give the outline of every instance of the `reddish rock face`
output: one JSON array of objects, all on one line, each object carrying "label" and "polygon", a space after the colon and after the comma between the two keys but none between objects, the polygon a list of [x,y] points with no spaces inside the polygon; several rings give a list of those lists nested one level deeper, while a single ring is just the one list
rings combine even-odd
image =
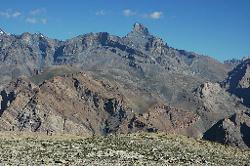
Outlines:
[{"label": "reddish rock face", "polygon": [[180,110],[167,106],[161,104],[157,104],[152,107],[146,112],[133,117],[127,121],[126,122],[124,126],[124,123],[122,129],[129,132],[141,131],[150,132],[157,132],[178,133],[182,133],[184,130],[193,125],[199,120],[199,117],[193,113],[187,112]]},{"label": "reddish rock face", "polygon": [[143,114],[135,113],[124,96],[119,90],[119,88],[110,84],[104,80],[100,81],[94,79],[86,73],[79,73],[61,77],[62,76],[58,76],[43,82],[39,87],[27,81],[20,79],[18,81],[10,83],[7,89],[15,94],[15,98],[7,109],[3,111],[0,121],[1,130],[27,131],[36,132],[62,132],[89,135],[96,134],[98,135],[112,133],[126,133],[142,131],[155,132],[177,132],[182,133],[182,130],[191,126],[198,120],[198,116],[187,112],[169,107],[162,104],[158,104],[143,111]]}]

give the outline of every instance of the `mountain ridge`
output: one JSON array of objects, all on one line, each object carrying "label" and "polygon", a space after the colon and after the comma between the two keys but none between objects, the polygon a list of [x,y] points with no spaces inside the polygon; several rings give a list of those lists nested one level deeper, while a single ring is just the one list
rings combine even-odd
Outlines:
[{"label": "mountain ridge", "polygon": [[[115,36],[105,32],[83,34],[64,41],[51,39],[39,33],[34,34],[26,33],[19,35],[0,35],[0,57],[1,113],[0,124],[1,130],[21,130],[33,132],[51,130],[58,132],[64,131],[69,132],[82,132],[88,134],[126,133],[143,131],[154,132],[160,131],[167,132],[173,132],[194,137],[202,138],[205,132],[219,121],[234,115],[236,111],[243,112],[248,111],[249,106],[224,84],[237,68],[233,68],[238,64],[243,66],[245,62],[221,63],[213,58],[186,51],[172,48],[160,38],[153,36],[146,27],[136,22],[131,31],[124,37]],[[243,85],[247,85],[248,75],[245,80]],[[58,117],[58,121],[54,122],[53,117]],[[238,67],[241,73],[242,68]],[[74,113],[80,116],[75,117]],[[11,84],[7,83],[12,80]]]}]

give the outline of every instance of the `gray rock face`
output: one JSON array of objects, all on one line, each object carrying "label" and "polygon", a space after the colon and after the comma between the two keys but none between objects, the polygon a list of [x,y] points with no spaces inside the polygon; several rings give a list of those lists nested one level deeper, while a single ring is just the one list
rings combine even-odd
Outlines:
[{"label": "gray rock face", "polygon": [[229,75],[225,82],[229,88],[249,88],[250,84],[250,59],[245,59],[247,60],[242,61],[242,63],[241,63],[234,68],[230,73],[229,71]]},{"label": "gray rock face", "polygon": [[213,125],[223,118],[227,118],[235,114],[235,112],[247,110],[247,108],[243,105],[241,100],[235,96],[228,93],[226,89],[222,87],[219,83],[216,83],[206,82],[196,89],[194,93],[193,101],[198,109],[197,110],[197,114],[201,116],[202,122],[205,130],[207,130]]},{"label": "gray rock face", "polygon": [[236,58],[224,61],[224,64],[228,66],[230,69],[231,67],[231,71],[233,69],[238,65],[243,62],[243,59],[234,59]]},{"label": "gray rock face", "polygon": [[5,31],[3,31],[0,27],[0,35],[7,35]]},{"label": "gray rock face", "polygon": [[250,148],[250,116],[249,112],[239,112],[228,118],[223,119],[219,121],[214,125],[204,134],[204,138],[208,140],[214,141],[238,147],[248,149],[246,148]]},{"label": "gray rock face", "polygon": [[242,101],[247,107],[250,107],[250,59],[246,59],[232,70],[229,74],[228,78],[223,82],[223,84],[229,92],[239,97]]},{"label": "gray rock face", "polygon": [[148,28],[143,25],[139,23],[135,23],[133,27],[133,33],[136,33],[144,35],[149,35],[149,33]]},{"label": "gray rock face", "polygon": [[[249,136],[250,129],[249,125],[250,119],[249,113],[250,99],[250,63],[250,59],[245,59],[234,68],[228,75],[227,79],[216,86],[212,86],[212,91],[204,93],[204,91],[200,90],[200,97],[204,104],[208,110],[220,110],[219,115],[217,111],[216,119],[220,118],[212,127],[205,132],[203,138],[208,140],[215,141],[225,144],[227,144],[245,149],[250,147],[250,134]],[[206,89],[209,89],[207,84]],[[213,122],[208,125],[209,127]],[[213,108],[217,106],[217,109]],[[213,90],[217,89],[216,92]],[[214,91],[214,93],[211,92]]]},{"label": "gray rock face", "polygon": [[146,27],[137,22],[130,33],[124,37],[113,36],[105,32],[99,33],[91,33],[83,35],[64,41],[60,41],[48,38],[41,34],[33,34],[25,33],[21,35],[0,36],[0,74],[1,78],[0,83],[3,84],[13,79],[23,75],[28,76],[33,76],[40,73],[49,67],[61,65],[70,65],[81,70],[86,70],[95,71],[97,77],[106,77],[128,86],[137,88],[144,87],[150,91],[154,91],[164,100],[174,106],[186,109],[193,109],[188,105],[187,96],[202,83],[206,81],[219,81],[224,79],[228,70],[223,64],[211,58],[184,51],[177,50],[170,47],[161,39],[151,35]]},{"label": "gray rock face", "polygon": [[1,78],[0,84],[6,83],[12,79],[14,79],[23,75],[30,76],[38,73],[47,67],[53,64],[53,59],[52,55],[54,54],[56,45],[58,45],[59,42],[55,40],[51,40],[42,36],[41,34],[33,34],[25,33],[19,36],[11,35],[4,35],[0,36],[0,72]]},{"label": "gray rock face", "polygon": [[0,103],[1,101],[0,106],[0,115],[9,107],[11,103],[15,98],[15,93],[13,91],[8,93],[8,92],[5,91],[7,90],[2,90],[0,93]]},{"label": "gray rock face", "polygon": [[[84,67],[90,69],[100,63],[104,64],[104,67],[113,65],[111,59],[119,59],[119,61],[128,65],[128,67],[135,68],[142,71],[144,66],[147,67],[160,69],[169,72],[177,72],[181,74],[197,75],[198,76],[207,79],[220,79],[224,77],[227,71],[219,62],[209,64],[213,68],[218,69],[216,74],[204,75],[207,73],[212,73],[209,68],[204,74],[203,65],[197,66],[197,65],[207,58],[194,54],[176,50],[168,47],[162,40],[151,35],[146,27],[138,23],[135,23],[133,29],[127,36],[122,38],[105,33],[92,33],[76,37],[68,40],[64,42],[56,40],[50,39],[41,34],[34,34],[24,33],[21,35],[1,35],[0,40],[0,67],[9,68],[8,72],[1,71],[0,75],[6,77],[1,81],[13,79],[21,75],[33,75],[52,65],[59,64],[72,64],[76,66]],[[214,60],[208,58],[208,62]],[[121,66],[121,64],[116,64],[116,66]]]}]

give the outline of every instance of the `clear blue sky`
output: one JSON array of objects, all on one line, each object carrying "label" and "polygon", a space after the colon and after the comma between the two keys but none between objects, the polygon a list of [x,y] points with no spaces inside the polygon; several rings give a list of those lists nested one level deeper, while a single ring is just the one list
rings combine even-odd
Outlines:
[{"label": "clear blue sky", "polygon": [[26,31],[33,32],[40,32],[52,38],[67,39],[77,35],[92,32],[106,31],[116,35],[123,36],[129,32],[134,22],[140,22],[147,26],[152,34],[156,35],[162,38],[167,42],[169,46],[211,56],[221,61],[226,59],[235,58],[239,58],[250,55],[250,0],[1,0],[0,13],[0,27],[9,33],[19,34]]}]

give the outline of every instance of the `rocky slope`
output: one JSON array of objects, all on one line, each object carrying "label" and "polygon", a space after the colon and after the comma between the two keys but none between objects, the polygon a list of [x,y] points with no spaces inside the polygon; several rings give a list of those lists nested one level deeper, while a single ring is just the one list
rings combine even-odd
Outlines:
[{"label": "rocky slope", "polygon": [[235,112],[247,110],[248,108],[243,105],[240,99],[233,95],[232,95],[218,83],[205,82],[205,83],[201,85],[194,91],[193,95],[190,99],[190,102],[193,103],[194,109],[195,109],[197,114],[201,117],[202,121],[202,125],[203,129],[202,131],[204,132],[221,119],[226,118],[233,115]]},{"label": "rocky slope", "polygon": [[[172,48],[161,39],[150,34],[149,30],[141,24],[137,23],[133,25],[133,30],[123,37],[114,36],[106,32],[92,33],[81,35],[65,41],[51,39],[41,34],[24,33],[20,35],[9,35],[3,32],[0,36],[0,70],[1,108],[0,129],[5,130],[43,132],[55,132],[84,133],[85,135],[117,133],[127,133],[139,131],[177,133],[200,138],[214,125],[221,119],[226,119],[238,112],[246,112],[249,106],[249,59],[241,62],[232,61],[221,63],[209,57],[186,51]],[[229,77],[225,79],[229,71]]]},{"label": "rocky slope", "polygon": [[37,86],[25,79],[19,79],[15,82],[11,82],[7,88],[1,92],[13,97],[12,98],[2,99],[2,103],[8,103],[8,108],[1,103],[1,114],[0,124],[1,130],[43,132],[56,132],[77,133],[85,135],[103,135],[114,132],[119,133],[127,133],[139,131],[157,132],[157,131],[177,133],[184,133],[186,129],[195,124],[199,117],[192,113],[172,108],[160,103],[160,100],[150,108],[145,108],[144,113],[138,113],[133,111],[133,105],[129,105],[129,99],[119,92],[119,87],[111,84],[105,80],[96,80],[87,74],[82,73],[72,74],[65,76],[57,76]]},{"label": "rocky slope", "polygon": [[247,149],[248,148],[250,148],[250,113],[248,112],[239,112],[228,118],[223,119],[219,121],[214,125],[204,134],[204,138],[211,141],[216,141],[224,144],[228,144],[234,146]]},{"label": "rocky slope", "polygon": [[250,107],[250,59],[247,59],[245,60],[234,68],[230,73],[229,71],[229,75],[228,77],[223,83],[225,87],[230,93],[234,94],[239,97],[246,106]]},{"label": "rocky slope", "polygon": [[149,91],[154,92],[162,98],[166,102],[178,107],[185,109],[191,109],[186,99],[189,94],[202,83],[209,80],[214,81],[222,80],[225,77],[228,70],[224,65],[211,58],[199,55],[181,50],[177,50],[170,47],[161,39],[151,35],[146,27],[140,24],[136,23],[130,33],[124,37],[113,36],[105,32],[101,33],[90,33],[85,35],[81,35],[66,41],[60,41],[48,38],[41,34],[34,34],[24,33],[21,35],[6,35],[0,36],[0,74],[2,79],[0,81],[3,84],[14,78],[16,78],[22,75],[33,76],[40,73],[44,70],[53,66],[64,65],[69,65],[74,66],[74,70],[87,70],[94,71],[96,77],[100,78],[105,77],[116,81],[125,86],[137,88],[143,87]]},{"label": "rocky slope", "polygon": [[[221,82],[221,86],[227,94],[231,94],[231,98],[234,96],[235,99],[237,95],[238,100],[229,102],[229,103],[238,105],[236,107],[229,104],[226,105],[236,110],[228,108],[223,110],[230,111],[231,115],[234,111],[235,112],[233,115],[223,118],[223,116],[219,116],[221,119],[208,130],[205,132],[204,137],[205,139],[235,146],[242,148],[249,148],[250,146],[249,142],[250,142],[249,128],[250,128],[249,104],[250,95],[249,91],[250,85],[250,59],[246,59],[239,63],[230,73],[229,71],[228,77],[225,81]],[[246,108],[238,107],[244,104]],[[228,103],[223,101],[222,103]],[[215,106],[214,102],[212,105]],[[225,97],[224,95],[220,97]],[[229,99],[226,100],[229,101]],[[227,114],[223,113],[225,115]]]},{"label": "rocky slope", "polygon": [[4,84],[11,80],[23,75],[29,76],[36,74],[42,70],[46,66],[52,65],[52,60],[50,55],[55,53],[55,46],[60,41],[48,39],[44,37],[40,34],[34,34],[24,33],[21,35],[0,35],[0,71],[1,79],[0,84]]},{"label": "rocky slope", "polygon": [[72,65],[77,68],[94,71],[100,75],[104,74],[108,77],[120,76],[119,81],[128,83],[137,84],[138,80],[141,87],[146,87],[153,91],[158,91],[165,100],[174,104],[177,101],[185,100],[180,97],[185,95],[205,81],[218,81],[223,79],[228,71],[225,65],[211,58],[199,55],[181,50],[177,50],[170,47],[161,39],[151,35],[146,27],[140,24],[136,23],[130,33],[124,37],[113,36],[106,32],[98,33],[91,33],[83,35],[64,41],[60,41],[48,38],[41,34],[34,34],[24,33],[21,35],[4,35],[0,36],[0,67],[1,83],[3,84],[22,75],[31,76],[35,75],[52,66],[59,65]]},{"label": "rocky slope", "polygon": [[7,35],[6,32],[4,32],[0,27],[0,35]]}]

